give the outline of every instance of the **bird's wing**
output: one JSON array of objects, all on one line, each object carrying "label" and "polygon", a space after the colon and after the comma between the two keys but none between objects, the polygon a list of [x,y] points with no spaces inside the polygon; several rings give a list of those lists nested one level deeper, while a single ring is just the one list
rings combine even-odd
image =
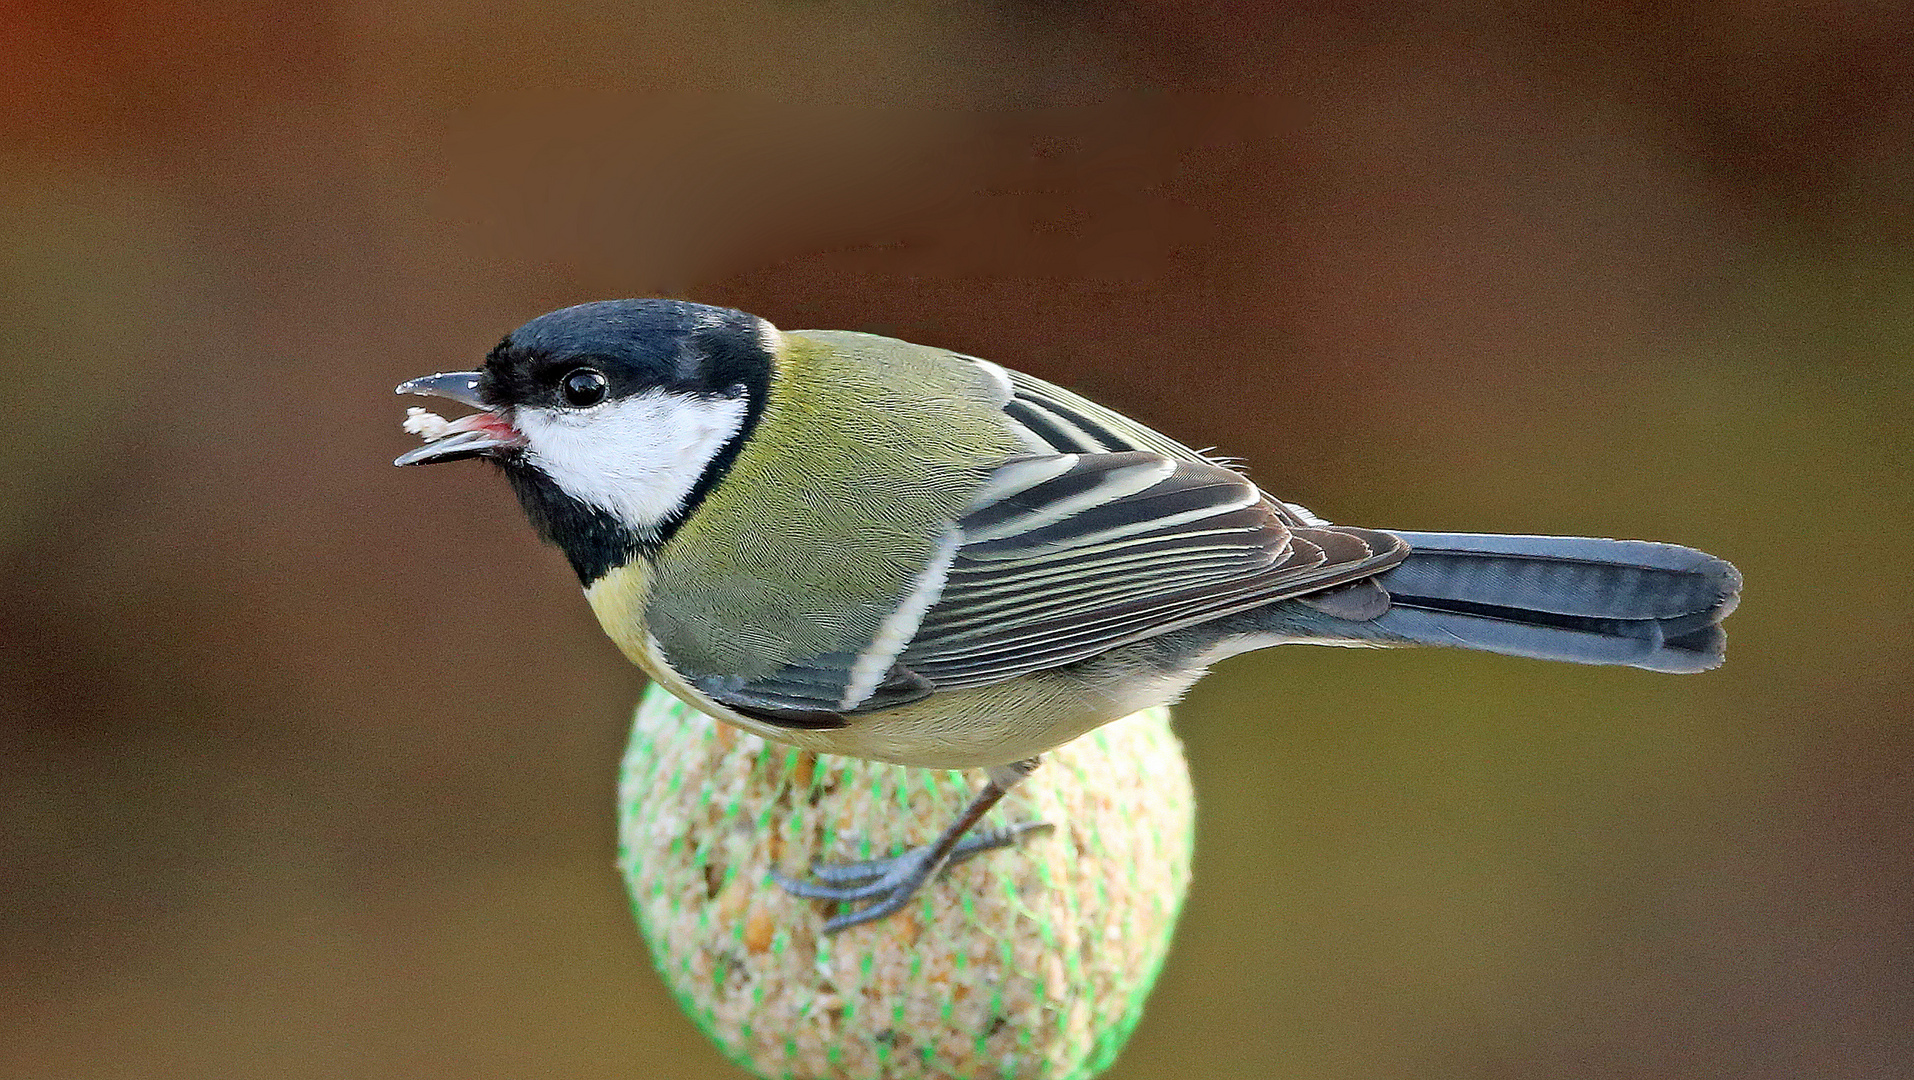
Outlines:
[{"label": "bird's wing", "polygon": [[1169,458],[1209,461],[1203,454],[1141,423],[1054,384],[976,357],[967,357],[1003,386],[1007,399],[1002,410],[1013,432],[1035,452],[1074,453],[1099,453],[1146,451]]},{"label": "bird's wing", "polygon": [[[967,357],[1004,385],[1009,397],[1003,408],[1006,421],[1024,444],[1039,453],[1094,453],[1146,451],[1174,459],[1225,465],[1225,461],[1192,448],[1122,414],[1044,380],[974,357]],[[1263,496],[1278,517],[1285,525],[1313,527],[1328,524],[1302,506],[1275,499],[1264,492]]]},{"label": "bird's wing", "polygon": [[1402,561],[1408,546],[1390,534],[1360,529],[1296,525],[1241,474],[1207,462],[1129,451],[1116,453],[1037,455],[1015,459],[998,470],[958,525],[961,536],[942,589],[896,662],[943,690],[984,685],[1091,657],[1119,646],[1265,604],[1369,577]]},{"label": "bird's wing", "polygon": [[939,690],[984,685],[1091,657],[1110,649],[1243,610],[1368,577],[1400,562],[1408,547],[1389,533],[1295,524],[1242,475],[1199,459],[1126,451],[1029,455],[1012,458],[993,473],[886,626],[863,652],[814,658],[755,681],[704,680],[699,687],[721,702],[779,721],[812,726],[828,723],[825,717],[892,707]]}]

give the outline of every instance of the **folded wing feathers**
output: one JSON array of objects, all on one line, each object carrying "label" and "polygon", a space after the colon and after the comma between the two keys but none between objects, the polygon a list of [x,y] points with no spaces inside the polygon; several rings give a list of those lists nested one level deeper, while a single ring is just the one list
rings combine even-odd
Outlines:
[{"label": "folded wing feathers", "polygon": [[1049,525],[1063,522],[1094,508],[1152,489],[1176,471],[1176,463],[1153,455],[1134,453],[1078,457],[1071,470],[988,503],[974,502],[962,525],[967,545],[1013,537],[1026,537]]},{"label": "folded wing feathers", "polygon": [[944,688],[979,685],[1095,655],[1116,646],[1375,572],[1401,558],[1391,550],[1379,553],[1363,531],[1300,526],[1241,475],[1196,459],[1165,459],[1153,453],[1130,451],[1059,455],[1075,459],[1063,470],[1051,459],[1023,458],[1004,467],[1012,476],[994,478],[960,524],[965,540],[952,561],[943,592],[897,660]]},{"label": "folded wing feathers", "polygon": [[[1198,451],[1137,422],[1053,384],[973,357],[969,358],[987,371],[993,380],[1009,388],[1011,399],[1005,406],[1005,418],[1022,442],[1036,450],[1046,448],[1059,454],[1082,453],[1087,454],[1140,450],[1179,460],[1197,461],[1232,469],[1235,459]],[[1273,512],[1288,526],[1320,527],[1330,524],[1300,505],[1269,499]]]},{"label": "folded wing feathers", "polygon": [[1072,415],[1048,406],[1044,402],[1024,394],[1019,394],[1004,408],[1012,423],[1022,426],[1032,436],[1054,447],[1067,447],[1077,452],[1109,452],[1133,449],[1125,440],[1090,417],[1078,412]]}]

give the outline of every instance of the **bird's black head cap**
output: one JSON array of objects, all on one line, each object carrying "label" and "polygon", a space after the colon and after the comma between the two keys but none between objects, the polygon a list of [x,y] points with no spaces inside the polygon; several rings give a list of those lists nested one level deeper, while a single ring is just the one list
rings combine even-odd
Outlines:
[{"label": "bird's black head cap", "polygon": [[764,320],[734,309],[663,299],[628,299],[587,303],[544,314],[515,329],[490,352],[481,371],[476,393],[489,408],[565,407],[565,379],[583,367],[603,374],[609,399],[657,391],[704,397],[744,398],[745,412],[737,433],[709,463],[675,517],[643,533],[565,492],[552,478],[517,454],[497,458],[537,531],[564,551],[583,584],[589,585],[610,570],[665,544],[715,484],[721,481],[760,418],[771,387],[776,332]]},{"label": "bird's black head cap", "polygon": [[582,366],[595,368],[607,376],[611,398],[622,397],[653,389],[692,394],[745,394],[759,399],[769,379],[772,361],[767,342],[768,323],[738,310],[666,299],[629,299],[586,303],[544,314],[515,329],[487,356],[477,393],[489,406],[560,405],[563,377]]}]

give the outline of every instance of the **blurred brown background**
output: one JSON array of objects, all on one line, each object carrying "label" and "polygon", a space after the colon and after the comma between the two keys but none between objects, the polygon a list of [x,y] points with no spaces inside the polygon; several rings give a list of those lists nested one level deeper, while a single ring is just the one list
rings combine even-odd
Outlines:
[{"label": "blurred brown background", "polygon": [[1366,525],[1652,536],[1730,556],[1749,580],[1726,669],[1688,680],[1457,654],[1276,650],[1226,664],[1179,711],[1202,802],[1196,893],[1152,1010],[1113,1078],[1902,1077],[1914,1074],[1913,592],[1900,549],[1913,518],[1914,31],[1899,5],[1876,3],[1099,4],[844,2],[397,5],[240,2],[79,5],[23,0],[0,15],[0,334],[10,393],[1,432],[0,1072],[23,1077],[729,1077],[650,972],[611,868],[613,768],[640,679],[601,637],[557,553],[538,547],[501,482],[477,465],[399,472],[401,378],[469,365],[520,320],[580,299],[663,293],[744,307],[785,326],[870,329],[970,351],[1078,387],[1187,439],[1245,457],[1259,481],[1332,517]]}]

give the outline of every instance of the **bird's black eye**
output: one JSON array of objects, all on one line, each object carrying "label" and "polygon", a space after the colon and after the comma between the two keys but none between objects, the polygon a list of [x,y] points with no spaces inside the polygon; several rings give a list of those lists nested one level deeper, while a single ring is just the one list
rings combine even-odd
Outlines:
[{"label": "bird's black eye", "polygon": [[570,371],[562,380],[562,393],[567,403],[572,406],[582,408],[593,406],[604,400],[608,391],[608,384],[604,375],[596,369],[582,367]]}]

